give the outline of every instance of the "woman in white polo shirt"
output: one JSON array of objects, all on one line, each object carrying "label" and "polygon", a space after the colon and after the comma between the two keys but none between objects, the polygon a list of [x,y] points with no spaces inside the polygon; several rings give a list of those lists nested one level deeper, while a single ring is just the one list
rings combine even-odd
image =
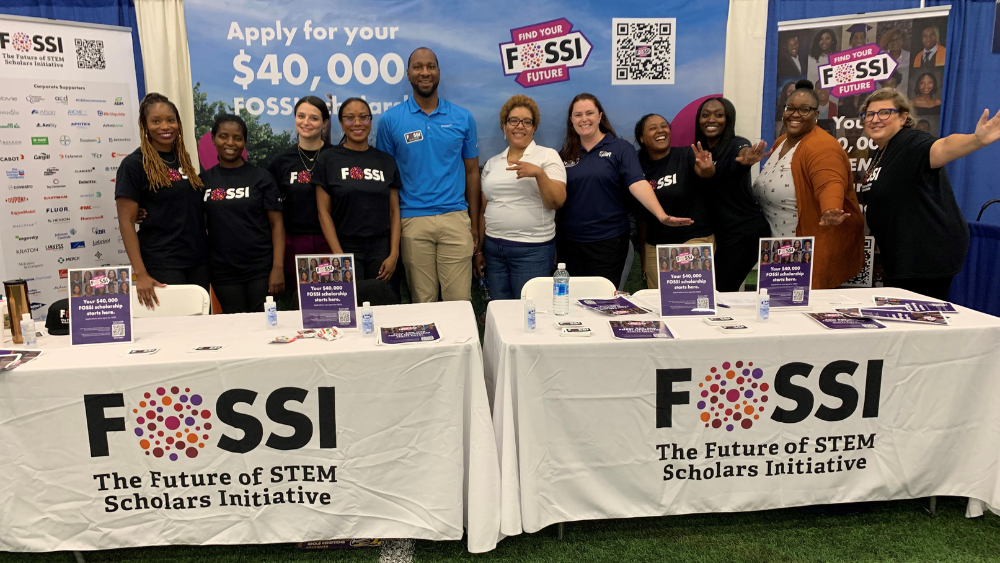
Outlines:
[{"label": "woman in white polo shirt", "polygon": [[507,149],[487,161],[482,172],[483,216],[479,223],[485,236],[481,251],[474,256],[476,276],[487,276],[492,299],[518,299],[525,283],[532,278],[551,275],[556,252],[555,239],[555,212],[566,200],[566,170],[557,151],[536,145],[532,137],[539,124],[540,114],[536,103],[525,95],[515,95],[504,104],[500,112],[500,124],[509,145]]}]

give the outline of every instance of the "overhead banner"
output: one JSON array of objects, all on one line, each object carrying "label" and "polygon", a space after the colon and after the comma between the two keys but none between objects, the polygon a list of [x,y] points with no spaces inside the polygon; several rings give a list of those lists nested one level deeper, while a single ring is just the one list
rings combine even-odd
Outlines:
[{"label": "overhead banner", "polygon": [[[471,111],[477,122],[481,163],[506,148],[498,117],[501,106],[515,93],[530,96],[539,104],[542,118],[535,139],[538,144],[559,149],[564,141],[569,102],[578,93],[589,92],[599,98],[619,135],[630,139],[634,124],[644,113],[657,113],[672,121],[679,115],[674,131],[676,145],[693,143],[694,113],[702,98],[722,91],[729,0],[676,0],[658,3],[631,1],[610,3],[593,0],[567,4],[546,0],[532,5],[530,12],[499,9],[489,0],[405,0],[389,6],[371,1],[349,4],[309,0],[292,4],[282,0],[261,0],[252,9],[205,0],[184,2],[190,51],[212,55],[192,57],[192,76],[195,84],[198,136],[206,134],[216,111],[245,110],[256,148],[250,147],[250,161],[266,162],[295,138],[293,108],[296,99],[312,94],[326,100],[336,114],[337,106],[349,97],[362,96],[371,104],[374,121],[372,140],[382,112],[406,100],[413,93],[405,74],[408,56],[417,47],[429,47],[437,54],[441,68],[440,95]],[[333,142],[342,136],[338,123],[333,123]]]},{"label": "overhead banner", "polygon": [[114,195],[116,171],[121,160],[138,146],[137,101],[132,40],[130,29],[0,15],[0,82],[4,84],[0,97],[0,161],[5,189],[0,197],[0,244],[6,277],[27,279],[33,317],[43,321],[52,302],[67,297],[68,269],[105,267],[127,261],[119,233]]},{"label": "overhead banner", "polygon": [[[807,78],[814,83],[820,99],[818,126],[835,136],[849,156],[856,190],[862,210],[866,210],[865,195],[861,190],[877,147],[865,134],[858,110],[867,96],[881,88],[892,87],[904,94],[914,107],[915,127],[937,136],[940,130],[949,6],[931,8],[893,11],[782,22],[778,22],[777,98],[774,102],[775,137],[784,135],[783,110],[796,82]],[[850,281],[850,287],[871,286],[882,279],[880,260],[873,267],[866,267],[864,274]]]}]

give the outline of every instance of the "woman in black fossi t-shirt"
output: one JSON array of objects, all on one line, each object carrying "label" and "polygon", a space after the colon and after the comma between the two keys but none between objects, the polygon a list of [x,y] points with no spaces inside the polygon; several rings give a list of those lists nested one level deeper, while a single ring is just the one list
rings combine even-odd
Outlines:
[{"label": "woman in black fossi t-shirt", "polygon": [[886,286],[902,288],[941,300],[947,300],[953,278],[962,268],[969,244],[969,230],[952,190],[944,165],[1000,139],[1000,120],[995,116],[990,120],[988,110],[984,112],[973,134],[954,134],[939,139],[914,127],[913,109],[907,98],[894,89],[885,88],[870,95],[860,109],[866,134],[880,147],[871,158],[862,191],[866,192],[867,222],[881,253]]},{"label": "woman in black fossi t-shirt", "polygon": [[284,262],[285,238],[280,190],[268,171],[244,161],[242,157],[246,143],[247,127],[243,119],[234,115],[224,114],[217,117],[211,131],[213,143],[218,153],[219,164],[201,174],[205,185],[204,205],[209,241],[209,263],[212,285],[224,313],[262,312],[267,294],[278,294],[284,290]]},{"label": "woman in black fossi t-shirt", "polygon": [[[139,113],[140,148],[124,158],[117,172],[115,194],[120,230],[125,248],[134,272],[134,280],[140,304],[152,309],[158,302],[154,289],[169,284],[196,284],[208,290],[209,282],[207,243],[202,203],[203,183],[198,176],[183,142],[183,131],[177,107],[162,94],[150,93],[140,102]],[[140,231],[136,233],[136,220],[140,206],[150,214],[143,222]]]}]

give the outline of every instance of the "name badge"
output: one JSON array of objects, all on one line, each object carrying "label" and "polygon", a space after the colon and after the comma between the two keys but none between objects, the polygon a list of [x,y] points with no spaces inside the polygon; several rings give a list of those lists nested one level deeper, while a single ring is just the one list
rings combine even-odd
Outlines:
[{"label": "name badge", "polygon": [[404,134],[404,139],[407,144],[415,142],[422,141],[423,139],[422,132],[420,129],[415,131],[409,132]]}]

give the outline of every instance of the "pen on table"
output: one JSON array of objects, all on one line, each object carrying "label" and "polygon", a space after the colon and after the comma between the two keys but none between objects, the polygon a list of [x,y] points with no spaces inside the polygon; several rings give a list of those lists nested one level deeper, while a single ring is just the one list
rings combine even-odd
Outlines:
[{"label": "pen on table", "polygon": [[717,305],[723,308],[730,308],[730,306],[726,304],[719,302],[718,301]]}]

